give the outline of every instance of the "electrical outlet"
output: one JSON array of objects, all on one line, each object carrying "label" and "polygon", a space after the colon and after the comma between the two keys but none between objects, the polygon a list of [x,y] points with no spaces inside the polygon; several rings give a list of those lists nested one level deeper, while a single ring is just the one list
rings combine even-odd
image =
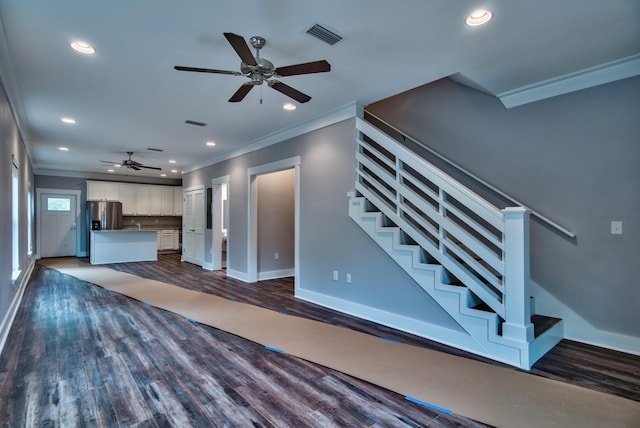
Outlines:
[{"label": "electrical outlet", "polygon": [[335,270],[333,272],[333,279],[334,281],[338,281],[338,272],[339,271]]},{"label": "electrical outlet", "polygon": [[275,253],[274,254],[274,258],[275,260],[279,260],[279,253],[277,252]]},{"label": "electrical outlet", "polygon": [[351,274],[349,273],[347,274],[346,275],[346,281],[349,285],[351,282]]},{"label": "electrical outlet", "polygon": [[615,234],[620,235],[622,234],[622,221],[611,221],[611,234]]}]

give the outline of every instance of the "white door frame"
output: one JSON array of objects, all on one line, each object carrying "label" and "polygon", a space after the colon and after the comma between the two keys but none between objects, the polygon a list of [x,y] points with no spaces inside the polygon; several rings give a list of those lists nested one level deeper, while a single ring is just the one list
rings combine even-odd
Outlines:
[{"label": "white door frame", "polygon": [[248,183],[248,226],[247,259],[247,278],[248,282],[257,282],[258,278],[258,260],[257,249],[258,245],[257,208],[257,176],[264,174],[294,168],[294,205],[295,209],[294,218],[294,279],[297,289],[299,274],[299,231],[300,199],[300,156],[293,157],[247,169]]},{"label": "white door frame", "polygon": [[42,222],[41,216],[42,212],[41,195],[45,194],[66,195],[72,195],[76,196],[76,257],[86,257],[87,253],[80,250],[81,246],[81,231],[84,223],[80,217],[81,215],[81,191],[77,190],[40,188],[36,188],[36,219],[37,217],[36,228],[37,231],[36,236],[37,241],[36,248],[36,259],[40,259],[41,240],[42,240],[41,228]]},{"label": "white door frame", "polygon": [[[221,191],[223,183],[227,185],[227,202],[224,214],[229,222],[229,204],[230,194],[229,190],[230,178],[229,174],[224,176],[212,179],[212,208],[211,206],[212,217],[212,270],[221,270],[222,268],[221,258],[222,248],[222,212],[219,208],[222,203],[222,195]],[[229,226],[227,223],[227,268],[228,270],[229,241],[228,237],[229,233]]]}]

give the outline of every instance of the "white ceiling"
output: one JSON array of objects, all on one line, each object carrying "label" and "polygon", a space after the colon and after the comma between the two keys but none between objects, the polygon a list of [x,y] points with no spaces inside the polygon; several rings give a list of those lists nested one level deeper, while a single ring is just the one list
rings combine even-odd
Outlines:
[{"label": "white ceiling", "polygon": [[[1,74],[37,172],[42,174],[105,173],[107,165],[98,160],[123,160],[127,151],[135,151],[134,160],[161,168],[171,178],[181,177],[168,171],[172,168],[188,169],[287,128],[316,118],[354,102],[365,105],[452,74],[496,95],[618,60],[637,59],[640,52],[640,0],[512,0],[508,1],[426,0],[269,0],[219,1],[211,0],[120,0],[98,1],[74,0],[1,0],[0,18],[5,37],[0,34]],[[268,41],[260,55],[281,66],[325,59],[332,65],[332,72],[282,78],[283,82],[313,97],[294,112],[283,111],[282,105],[290,99],[265,85],[254,89],[240,104],[226,102],[246,77],[174,71],[173,65],[238,70],[240,60],[222,34],[229,31],[248,38],[258,34]],[[306,34],[306,30],[316,22],[337,32],[345,39],[332,47]],[[467,27],[464,18],[479,6],[493,10],[494,18],[484,27]],[[92,56],[80,55],[68,47],[75,38],[91,43],[98,51]],[[127,171],[123,167],[113,174],[158,177],[157,170]],[[69,126],[59,121],[62,116],[73,117],[77,123]],[[205,122],[206,128],[184,124],[185,120]],[[205,147],[207,139],[217,142],[214,148]],[[163,149],[162,153],[147,151],[148,147]],[[69,147],[69,152],[58,151],[59,146]]]}]

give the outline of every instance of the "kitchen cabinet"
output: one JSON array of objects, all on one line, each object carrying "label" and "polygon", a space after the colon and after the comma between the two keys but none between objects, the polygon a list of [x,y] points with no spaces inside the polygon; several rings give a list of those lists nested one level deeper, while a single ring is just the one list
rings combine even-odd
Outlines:
[{"label": "kitchen cabinet", "polygon": [[183,192],[182,187],[175,187],[173,188],[174,196],[174,215],[177,216],[182,216],[183,212]]},{"label": "kitchen cabinet", "polygon": [[162,215],[162,191],[161,186],[147,186],[148,190],[149,200],[149,210],[148,215],[154,216],[158,216]]},{"label": "kitchen cabinet", "polygon": [[147,185],[135,185],[136,203],[136,215],[150,215],[150,209],[149,200],[150,202],[149,186]]},{"label": "kitchen cabinet", "polygon": [[119,186],[119,184],[114,182],[106,182],[105,185],[105,199],[109,201],[120,201]]},{"label": "kitchen cabinet", "polygon": [[161,194],[161,215],[166,216],[171,216],[175,215],[174,198],[174,188],[170,186],[160,186]]},{"label": "kitchen cabinet", "polygon": [[179,230],[157,230],[157,245],[158,251],[169,250],[175,250],[179,249]]},{"label": "kitchen cabinet", "polygon": [[120,202],[122,202],[122,209],[123,215],[131,216],[136,214],[136,185],[127,183],[119,183],[119,190]]},{"label": "kitchen cabinet", "polygon": [[87,200],[104,200],[106,196],[106,182],[92,181],[87,181]]},{"label": "kitchen cabinet", "polygon": [[113,182],[95,181],[87,181],[87,200],[97,200],[120,201],[119,188],[118,183]]},{"label": "kitchen cabinet", "polygon": [[154,185],[117,182],[98,181],[86,180],[87,192],[87,201],[96,200],[101,200],[118,201],[122,202],[123,215],[128,216],[182,216],[183,204],[182,187],[178,186]]}]

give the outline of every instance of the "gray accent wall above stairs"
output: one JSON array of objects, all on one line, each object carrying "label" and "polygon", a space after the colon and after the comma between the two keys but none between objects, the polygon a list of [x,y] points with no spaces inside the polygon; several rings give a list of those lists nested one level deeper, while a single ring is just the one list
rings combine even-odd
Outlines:
[{"label": "gray accent wall above stairs", "polygon": [[[532,219],[531,271],[533,280],[560,301],[599,330],[640,338],[640,263],[640,82],[640,78],[635,77],[510,109],[506,108],[495,98],[446,79],[415,89],[368,106],[367,110],[428,145],[432,149],[575,233],[578,238],[570,239]],[[623,235],[610,235],[611,220],[623,221]],[[468,180],[460,179],[480,194],[488,194]]]}]

